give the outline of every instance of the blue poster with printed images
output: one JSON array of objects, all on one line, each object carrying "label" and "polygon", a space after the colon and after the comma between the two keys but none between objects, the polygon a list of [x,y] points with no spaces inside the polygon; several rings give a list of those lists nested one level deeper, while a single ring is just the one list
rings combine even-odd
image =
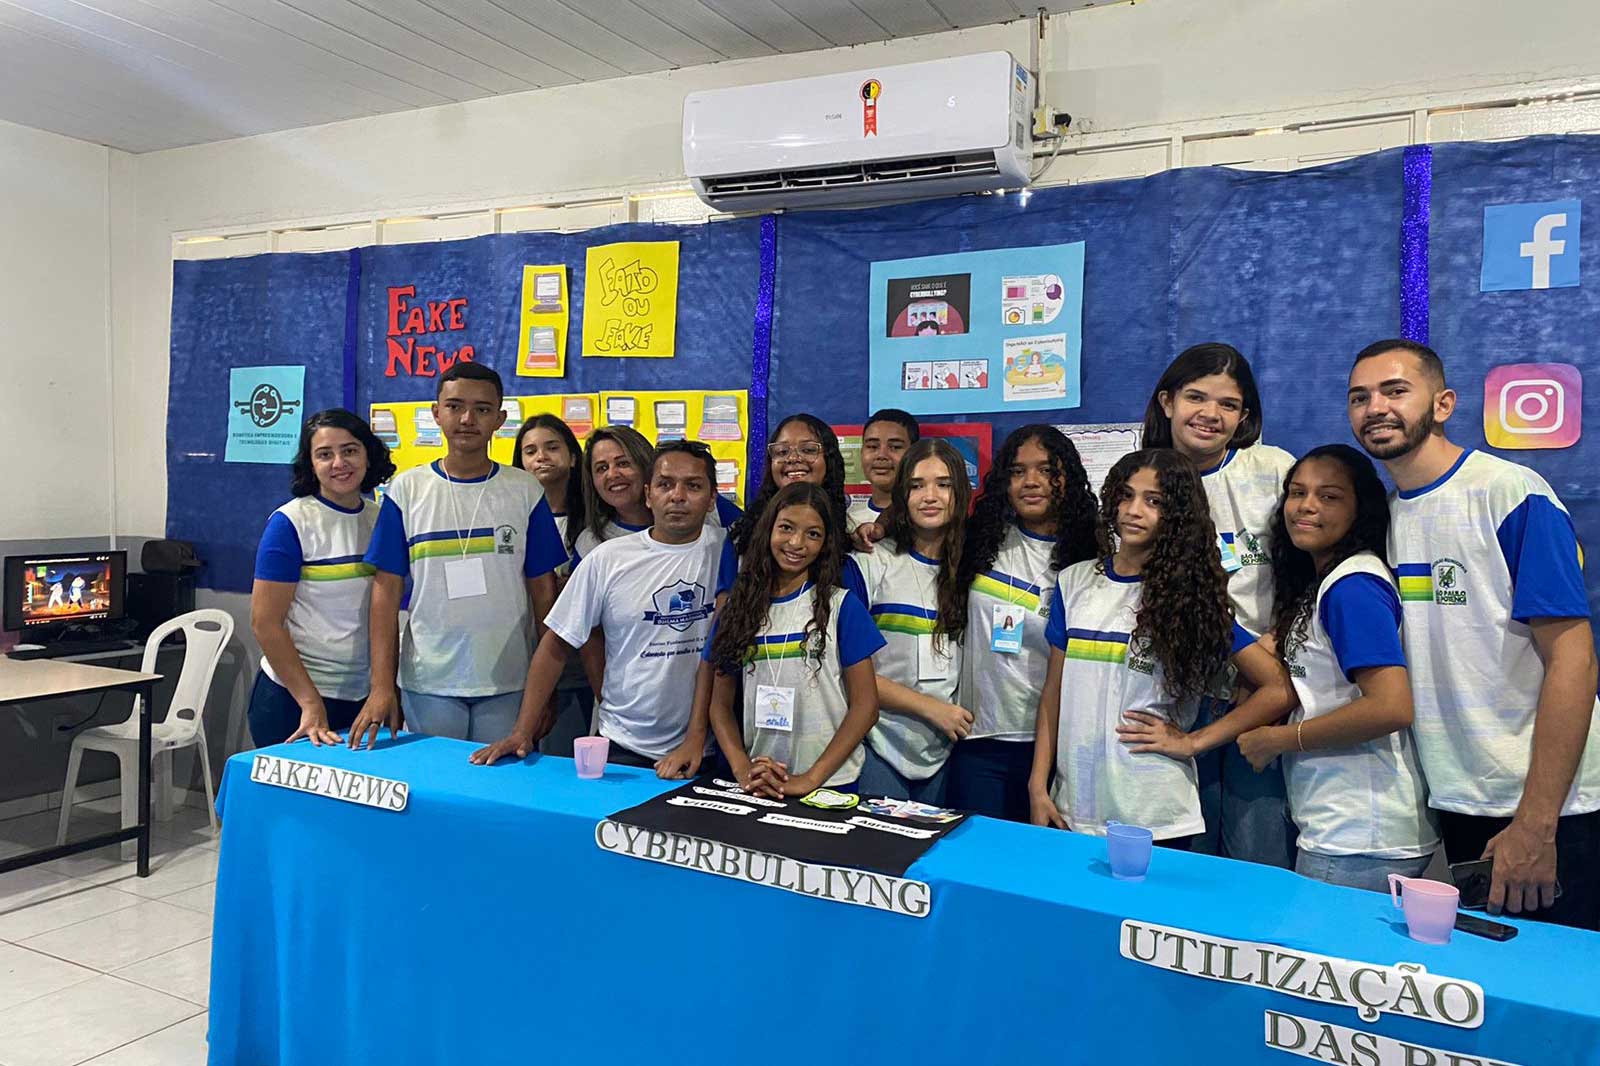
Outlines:
[{"label": "blue poster with printed images", "polygon": [[236,367],[231,369],[225,462],[288,464],[294,460],[303,419],[305,366]]},{"label": "blue poster with printed images", "polygon": [[869,312],[870,408],[897,407],[918,415],[1003,411],[1051,410],[1079,407],[1084,242],[1035,247],[1013,248],[872,262]]}]

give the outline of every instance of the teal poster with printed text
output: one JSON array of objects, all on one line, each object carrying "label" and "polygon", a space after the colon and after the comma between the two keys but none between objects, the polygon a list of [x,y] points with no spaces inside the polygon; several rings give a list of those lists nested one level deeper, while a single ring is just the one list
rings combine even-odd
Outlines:
[{"label": "teal poster with printed text", "polygon": [[233,463],[289,464],[294,460],[303,419],[305,366],[238,367],[231,369],[225,462]]}]

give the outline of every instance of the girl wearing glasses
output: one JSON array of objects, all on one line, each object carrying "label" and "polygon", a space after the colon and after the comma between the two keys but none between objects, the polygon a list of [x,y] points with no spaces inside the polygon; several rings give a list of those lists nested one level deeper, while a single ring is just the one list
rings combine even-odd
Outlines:
[{"label": "girl wearing glasses", "polygon": [[848,543],[844,529],[844,517],[848,511],[848,501],[844,492],[845,468],[837,437],[828,425],[813,415],[802,413],[792,415],[780,422],[767,442],[767,466],[760,490],[746,515],[733,526],[730,535],[738,555],[743,558],[752,541],[757,520],[776,493],[786,485],[804,482],[821,487],[832,505],[832,517],[839,525],[832,543],[842,546]]}]

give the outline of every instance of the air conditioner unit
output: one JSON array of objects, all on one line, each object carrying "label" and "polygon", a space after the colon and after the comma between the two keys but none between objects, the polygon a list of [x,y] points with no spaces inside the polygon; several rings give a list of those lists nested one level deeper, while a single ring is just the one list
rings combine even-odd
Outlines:
[{"label": "air conditioner unit", "polygon": [[987,53],[779,82],[689,93],[683,111],[683,152],[686,173],[701,200],[721,211],[760,211],[778,208],[857,205],[1027,186],[1031,161],[1030,120],[1032,93],[1029,72],[1007,52]]}]

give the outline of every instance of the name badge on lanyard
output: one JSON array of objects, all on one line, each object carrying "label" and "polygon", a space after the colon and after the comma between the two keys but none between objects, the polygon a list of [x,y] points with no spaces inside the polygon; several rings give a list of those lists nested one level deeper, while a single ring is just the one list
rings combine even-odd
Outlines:
[{"label": "name badge on lanyard", "polygon": [[1026,617],[1026,611],[1018,605],[994,605],[992,609],[991,650],[998,653],[1020,654]]},{"label": "name badge on lanyard", "polygon": [[773,730],[786,733],[792,732],[794,725],[795,688],[787,686],[758,684],[756,695],[756,725],[758,729]]},{"label": "name badge on lanyard", "polygon": [[481,596],[487,593],[486,575],[481,557],[445,560],[444,567],[447,595],[451,600]]},{"label": "name badge on lanyard", "polygon": [[1225,539],[1225,535],[1218,533],[1217,540],[1221,564],[1226,573],[1231,574],[1240,570],[1242,566],[1234,545],[1230,540]]}]

